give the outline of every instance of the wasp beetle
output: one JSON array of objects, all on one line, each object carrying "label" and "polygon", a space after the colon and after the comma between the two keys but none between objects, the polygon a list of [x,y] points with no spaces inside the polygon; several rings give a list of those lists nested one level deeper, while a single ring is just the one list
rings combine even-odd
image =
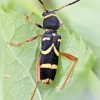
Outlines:
[{"label": "wasp beetle", "polygon": [[[59,51],[61,40],[61,35],[58,34],[57,31],[62,24],[59,19],[56,15],[55,12],[60,10],[61,9],[65,7],[73,4],[81,0],[77,0],[71,3],[65,5],[57,9],[50,11],[52,10],[47,10],[46,5],[45,7],[44,3],[40,0],[39,1],[42,5],[44,9],[44,12],[42,13],[43,19],[43,26],[42,26],[39,24],[31,20],[27,15],[25,16],[27,20],[31,23],[36,25],[36,26],[45,30],[44,34],[42,36],[41,43],[41,48],[37,63],[36,68],[37,69],[36,74],[37,72],[36,77],[37,81],[36,86],[33,93],[31,99],[29,100],[32,100],[36,91],[37,88],[40,81],[42,81],[44,87],[45,86],[46,86],[50,84],[54,80],[56,73],[56,72],[58,65],[58,61],[59,55],[61,55],[69,59],[74,61],[74,63],[71,68],[61,88],[62,89],[63,89],[68,79],[71,75],[74,69],[77,62],[78,58],[75,57],[69,54],[65,53]],[[18,44],[12,43],[13,42],[8,42],[8,44],[15,46],[19,46],[27,42],[30,42],[34,40],[40,36],[42,35],[37,35],[37,36],[32,37],[23,42],[22,42]]]}]

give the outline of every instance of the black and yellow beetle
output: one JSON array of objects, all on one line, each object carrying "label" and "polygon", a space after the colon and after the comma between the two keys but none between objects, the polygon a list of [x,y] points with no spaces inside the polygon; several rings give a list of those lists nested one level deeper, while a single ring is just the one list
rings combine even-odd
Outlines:
[{"label": "black and yellow beetle", "polygon": [[[57,9],[51,11],[46,9],[45,5],[44,4],[41,0],[38,1],[43,5],[44,10],[45,10],[42,15],[43,17],[43,27],[39,24],[33,21],[26,15],[26,19],[31,23],[36,25],[36,26],[45,30],[45,32],[42,36],[41,43],[41,48],[37,63],[37,76],[36,74],[37,78],[37,81],[36,86],[33,93],[31,99],[29,100],[32,100],[36,91],[36,89],[38,85],[39,82],[42,81],[43,85],[46,86],[50,84],[54,80],[56,73],[56,72],[58,65],[58,61],[59,55],[65,56],[66,57],[70,59],[70,60],[74,60],[74,63],[69,72],[67,77],[62,86],[61,88],[62,90],[65,85],[68,79],[72,73],[75,67],[76,63],[78,59],[75,57],[69,54],[61,52],[59,52],[59,49],[61,41],[61,35],[58,34],[57,31],[62,24],[63,23],[60,23],[59,19],[56,15],[55,12],[65,7],[73,4],[81,0],[77,0],[71,3],[65,5]],[[11,45],[15,46],[19,46],[27,42],[30,42],[34,40],[40,36],[42,35],[37,35],[39,36],[35,36],[30,38],[25,41],[18,44],[13,43],[11,42],[7,42]]]}]

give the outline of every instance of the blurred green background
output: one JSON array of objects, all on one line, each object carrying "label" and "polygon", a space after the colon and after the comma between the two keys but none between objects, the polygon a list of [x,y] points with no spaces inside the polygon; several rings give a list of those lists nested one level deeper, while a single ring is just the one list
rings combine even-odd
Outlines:
[{"label": "blurred green background", "polygon": [[[100,81],[100,46],[100,0],[81,0],[81,1],[71,6],[65,8],[57,12],[57,14],[61,20],[63,22],[64,22],[65,27],[67,27],[70,33],[75,33],[75,35],[77,38],[81,36],[84,41],[86,42],[88,48],[89,46],[93,51],[96,57],[96,61],[92,69],[93,70],[93,74],[100,84]],[[42,11],[43,13],[43,9],[42,7],[38,1],[39,0],[0,0],[0,4],[1,8],[5,11],[8,9],[13,10],[16,12],[19,12],[23,14],[27,14],[33,12],[34,12],[40,15],[41,16]],[[58,8],[65,4],[74,1],[72,0],[43,0],[47,8],[52,10],[53,9]],[[0,80],[2,83],[2,77],[1,77],[3,65],[2,61],[3,59],[4,43],[2,35],[2,29],[0,29],[0,64]],[[83,98],[85,94],[86,96],[85,99],[80,99],[83,100],[92,100],[92,94],[90,94],[90,96],[85,93],[84,92]],[[95,81],[93,76],[92,82],[93,81]],[[93,86],[95,87],[96,86],[96,82]],[[0,95],[2,95],[1,92]],[[100,98],[97,99],[100,100]],[[0,88],[2,88],[1,86]],[[95,100],[94,98],[93,100]]]}]

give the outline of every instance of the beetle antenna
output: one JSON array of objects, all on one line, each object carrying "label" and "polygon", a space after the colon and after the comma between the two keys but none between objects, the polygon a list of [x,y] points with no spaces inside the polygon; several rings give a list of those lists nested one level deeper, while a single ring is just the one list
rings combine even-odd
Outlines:
[{"label": "beetle antenna", "polygon": [[42,5],[45,11],[49,11],[46,9],[46,7],[42,1],[40,0],[39,1]]},{"label": "beetle antenna", "polygon": [[67,6],[74,4],[79,1],[81,0],[75,0],[74,2],[67,4],[57,9],[53,10],[54,11],[58,11]]}]

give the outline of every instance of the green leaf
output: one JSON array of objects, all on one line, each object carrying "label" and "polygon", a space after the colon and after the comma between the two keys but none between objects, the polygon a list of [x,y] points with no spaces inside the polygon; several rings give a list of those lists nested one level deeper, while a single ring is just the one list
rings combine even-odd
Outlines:
[{"label": "green leaf", "polygon": [[[1,23],[1,16],[0,18],[0,100],[2,100],[2,92],[3,88],[2,85],[3,75],[2,77],[3,71],[3,55],[4,47],[4,43],[2,35]],[[0,12],[0,17],[1,15],[2,17],[3,12]]]},{"label": "green leaf", "polygon": [[[4,71],[3,76],[4,76],[3,80],[3,84],[2,84],[4,88],[3,91],[3,100],[29,100],[31,96],[35,86],[36,80],[36,64],[40,49],[39,46],[41,39],[42,38],[39,38],[34,41],[30,43],[27,43],[19,47],[12,46],[5,44],[5,48]],[[72,75],[67,85],[64,90],[61,91],[63,92],[58,91],[62,85],[73,63],[74,62],[70,60],[63,57],[59,57],[59,61],[57,73],[55,79],[55,80],[50,86],[46,87],[46,88],[42,86],[42,83],[40,83],[35,95],[34,100],[41,100],[48,99],[52,96],[53,99],[53,95],[55,100],[57,99],[61,100],[62,96],[65,91],[67,96],[68,95],[68,91],[74,89],[73,95],[74,94],[76,94],[76,88],[75,81],[78,85],[80,83],[79,87],[80,95],[82,94],[84,89],[86,85],[83,87],[83,81],[88,73],[91,69],[95,59],[94,55],[91,49],[86,49],[86,45],[84,42],[81,38],[77,39],[75,38],[74,34],[69,34],[67,29],[63,27],[61,27],[61,29],[57,32],[62,35],[62,40],[60,50],[61,52],[65,52],[70,54],[78,58],[78,62]],[[43,34],[44,32],[43,30],[38,28],[34,25],[33,25],[26,20],[24,15],[8,10],[7,12],[3,14],[2,25],[3,35],[5,42],[6,43],[9,41],[15,43],[19,43],[33,36],[35,36],[39,34]],[[33,13],[29,15],[30,18],[36,22],[41,24],[42,26],[42,19],[41,17]],[[72,94],[72,91],[69,91],[70,95]]]}]

